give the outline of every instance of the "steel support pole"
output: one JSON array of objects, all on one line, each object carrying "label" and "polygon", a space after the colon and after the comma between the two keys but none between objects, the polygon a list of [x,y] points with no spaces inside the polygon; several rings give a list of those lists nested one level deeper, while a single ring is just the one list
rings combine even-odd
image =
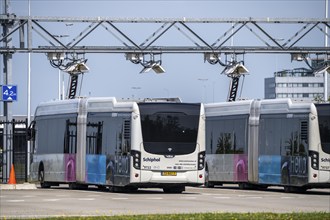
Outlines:
[{"label": "steel support pole", "polygon": [[[3,112],[5,119],[7,123],[4,123],[3,134],[3,145],[4,161],[3,161],[6,165],[6,169],[3,170],[4,174],[4,178],[8,181],[10,172],[11,164],[13,164],[13,137],[12,116],[12,103],[5,101],[3,104]],[[12,84],[12,53],[4,53],[3,58],[4,67],[3,72],[3,85],[7,85]],[[3,30],[4,36],[11,31],[12,23],[9,21],[3,25]],[[10,36],[4,40],[4,46],[10,48],[12,45],[12,37]],[[4,10],[5,14],[10,14],[9,7],[9,0],[5,0],[5,5]]]}]

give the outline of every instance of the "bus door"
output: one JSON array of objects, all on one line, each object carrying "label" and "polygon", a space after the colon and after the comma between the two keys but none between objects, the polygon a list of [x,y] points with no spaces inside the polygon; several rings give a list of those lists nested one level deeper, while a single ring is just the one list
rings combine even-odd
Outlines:
[{"label": "bus door", "polygon": [[119,126],[118,131],[116,135],[117,141],[115,157],[115,166],[114,185],[119,186],[124,186],[130,183],[130,154],[129,156],[130,148],[130,130],[131,123],[130,119],[124,118],[123,117],[122,122]]},{"label": "bus door", "polygon": [[86,183],[98,184],[103,185],[106,181],[106,156],[102,152],[102,146],[103,126],[103,121],[97,122],[87,122],[86,149]]},{"label": "bus door", "polygon": [[[330,104],[316,104],[317,111],[318,117],[319,134],[320,138],[317,151],[311,152],[310,153],[311,158],[312,162],[312,167],[314,170],[318,170],[324,174],[321,176],[319,176],[319,180],[323,182],[324,181],[329,182],[330,180]],[[311,134],[317,136],[319,135],[313,134]]]}]

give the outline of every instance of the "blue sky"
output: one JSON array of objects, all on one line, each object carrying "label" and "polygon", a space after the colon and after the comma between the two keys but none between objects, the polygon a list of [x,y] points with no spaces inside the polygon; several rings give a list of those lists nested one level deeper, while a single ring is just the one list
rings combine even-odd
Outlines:
[{"label": "blue sky", "polygon": [[[223,70],[220,65],[211,65],[204,61],[203,54],[163,54],[162,61],[166,73],[157,75],[152,72],[139,74],[142,67],[125,60],[124,54],[86,54],[90,71],[84,75],[80,96],[114,96],[118,98],[179,97],[186,102],[215,102],[226,101],[230,79],[219,73]],[[240,0],[180,1],[169,0],[159,1],[144,1],[82,0],[31,0],[31,16],[40,16],[91,17],[144,18],[241,18],[245,17],[260,18],[325,18],[325,0],[260,0],[254,1]],[[273,76],[273,71],[298,67],[307,67],[303,63],[291,62],[290,55],[252,54],[245,54],[245,65],[251,72],[245,77],[241,97],[246,98],[264,98],[264,78]],[[51,67],[45,54],[31,54],[31,107],[32,115],[38,103],[58,98],[58,70]],[[13,104],[13,114],[26,115],[27,107],[27,54],[17,53],[13,57],[13,84],[18,85],[18,101]],[[134,24],[121,27],[135,40],[140,43],[146,39],[156,28],[146,29]],[[28,16],[28,0],[11,0],[10,11],[17,15]],[[212,42],[224,32],[214,32],[210,27],[199,25],[192,26],[200,31],[201,35]],[[65,34],[75,37],[77,32],[82,30],[78,25],[68,26],[62,24],[52,34]],[[100,36],[90,38],[86,40],[86,44],[99,45],[110,40],[110,35],[104,35],[100,32]],[[291,26],[270,30],[279,38],[288,38]],[[185,39],[177,39],[178,34],[173,34],[173,37],[167,35],[165,43],[169,45],[177,45],[186,44]],[[251,36],[238,36],[233,39],[234,44],[245,44],[256,39]],[[309,43],[314,45],[323,46],[324,41],[323,35],[317,34]],[[37,37],[33,45],[39,45]],[[3,66],[2,61],[0,65],[1,71]],[[0,9],[3,12],[3,3]],[[69,76],[65,75],[66,82]],[[293,32],[299,29],[295,28]]]}]

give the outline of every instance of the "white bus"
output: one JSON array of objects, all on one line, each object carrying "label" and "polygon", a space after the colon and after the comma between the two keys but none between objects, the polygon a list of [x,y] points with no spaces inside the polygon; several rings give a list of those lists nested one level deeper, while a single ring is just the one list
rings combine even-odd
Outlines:
[{"label": "white bus", "polygon": [[206,165],[205,183],[206,187],[212,187],[216,184],[229,183],[238,183],[241,189],[255,186],[265,188],[269,186],[283,186],[286,191],[304,191],[311,188],[330,188],[330,104],[297,103],[287,99],[275,99],[273,100],[252,100],[209,104],[205,104],[206,124]]},{"label": "white bus", "polygon": [[40,104],[36,109],[35,116],[30,133],[32,138],[33,153],[30,176],[32,181],[40,181],[42,187],[48,187],[62,183],[68,183],[71,188],[86,187],[91,184],[103,188],[107,187],[111,190],[136,190],[143,187],[162,188],[164,192],[170,192],[180,193],[185,190],[185,186],[196,186],[204,184],[205,142],[205,121],[204,108],[202,104],[159,101],[121,101],[114,98],[79,98],[70,100],[54,101]]}]

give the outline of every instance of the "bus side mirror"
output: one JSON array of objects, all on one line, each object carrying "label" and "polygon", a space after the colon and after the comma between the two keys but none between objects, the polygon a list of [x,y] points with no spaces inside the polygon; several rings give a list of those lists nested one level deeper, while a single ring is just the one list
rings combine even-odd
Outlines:
[{"label": "bus side mirror", "polygon": [[34,141],[35,139],[35,121],[32,121],[28,128],[27,127],[26,136],[26,140],[29,141]]}]

